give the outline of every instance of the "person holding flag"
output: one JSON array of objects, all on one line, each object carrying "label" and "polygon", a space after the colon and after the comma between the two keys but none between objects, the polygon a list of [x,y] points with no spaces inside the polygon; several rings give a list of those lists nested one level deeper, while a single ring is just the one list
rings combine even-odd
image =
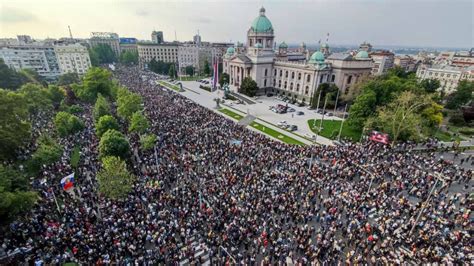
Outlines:
[{"label": "person holding flag", "polygon": [[73,188],[74,188],[74,173],[71,174],[67,176],[62,178],[60,182],[61,182],[61,185],[64,191],[67,191]]}]

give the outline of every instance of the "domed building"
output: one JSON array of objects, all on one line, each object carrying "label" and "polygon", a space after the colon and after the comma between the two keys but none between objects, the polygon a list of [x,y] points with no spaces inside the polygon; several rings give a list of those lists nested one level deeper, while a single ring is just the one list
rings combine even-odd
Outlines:
[{"label": "domed building", "polygon": [[330,54],[328,43],[322,45],[318,51],[309,52],[304,42],[297,48],[292,48],[284,41],[277,45],[275,41],[274,29],[270,20],[266,15],[266,11],[262,6],[258,15],[252,22],[247,32],[247,42],[243,47],[229,48],[223,59],[223,71],[229,75],[231,89],[238,90],[244,78],[251,77],[257,84],[261,93],[273,92],[294,98],[301,102],[308,103],[319,85],[323,83],[334,83],[343,93],[347,93],[351,86],[357,82],[362,76],[370,74],[372,67],[372,60],[362,54],[358,57],[347,54]]}]

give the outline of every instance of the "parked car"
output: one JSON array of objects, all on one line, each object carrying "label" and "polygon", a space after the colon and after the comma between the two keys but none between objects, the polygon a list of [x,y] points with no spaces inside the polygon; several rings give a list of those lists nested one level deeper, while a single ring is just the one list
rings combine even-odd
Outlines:
[{"label": "parked car", "polygon": [[278,121],[277,126],[281,127],[287,125],[288,125],[287,121],[283,120],[279,122]]},{"label": "parked car", "polygon": [[274,95],[270,93],[267,93],[266,96],[268,97],[272,97]]},{"label": "parked car", "polygon": [[287,111],[290,112],[295,112],[295,109],[290,107],[291,108],[287,108]]},{"label": "parked car", "polygon": [[301,102],[297,104],[297,106],[302,107],[306,104],[303,103]]},{"label": "parked car", "polygon": [[328,112],[327,115],[328,116],[332,116],[335,115],[331,112]]},{"label": "parked car", "polygon": [[300,111],[298,111],[297,110],[296,115],[304,115],[304,112]]},{"label": "parked car", "polygon": [[299,128],[295,125],[290,125],[288,128],[288,130],[293,131],[295,131]]}]

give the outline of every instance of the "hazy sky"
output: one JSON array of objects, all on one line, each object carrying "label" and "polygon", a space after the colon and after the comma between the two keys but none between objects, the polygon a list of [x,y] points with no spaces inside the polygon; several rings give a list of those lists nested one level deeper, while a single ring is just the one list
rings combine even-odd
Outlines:
[{"label": "hazy sky", "polygon": [[179,1],[140,0],[133,1],[111,0],[0,0],[0,37],[14,37],[18,34],[27,34],[39,39],[49,37],[55,38],[68,36],[67,25],[71,26],[74,37],[89,37],[91,31],[115,31],[122,37],[135,37],[139,39],[150,39],[151,30],[162,30],[166,41],[174,40],[176,30],[178,40],[191,40],[198,28],[204,41],[244,41],[247,31],[262,5],[266,8],[266,14],[273,24],[277,42],[285,41],[289,43],[315,43],[320,39],[324,40],[327,32],[330,32],[330,44],[358,44],[366,40],[375,45],[396,45],[442,47],[463,47],[468,48],[473,46],[474,11],[473,0],[316,0],[309,1],[287,0],[283,1],[261,0],[248,1],[232,0],[199,1],[195,0]]}]

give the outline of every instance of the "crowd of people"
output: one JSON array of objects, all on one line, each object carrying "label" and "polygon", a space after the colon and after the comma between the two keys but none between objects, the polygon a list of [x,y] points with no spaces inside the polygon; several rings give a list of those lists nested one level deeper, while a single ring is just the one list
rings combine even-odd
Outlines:
[{"label": "crowd of people", "polygon": [[[124,200],[110,200],[98,194],[95,174],[100,168],[97,150],[98,140],[95,135],[90,105],[83,104],[86,129],[77,134],[60,140],[65,149],[62,160],[43,170],[41,177],[32,182],[41,197],[34,209],[23,218],[11,224],[8,232],[2,232],[1,248],[10,255],[7,260],[42,264],[59,264],[70,261],[85,264],[177,264],[186,260],[189,265],[201,265],[205,259],[197,256],[190,239],[198,239],[206,251],[207,260],[213,265],[235,264],[250,265],[258,264],[271,265],[326,263],[450,263],[461,264],[474,262],[471,233],[472,225],[472,171],[441,160],[436,160],[432,154],[422,154],[412,151],[413,145],[402,144],[395,148],[371,142],[333,146],[301,146],[284,144],[252,131],[181,95],[157,85],[154,74],[131,68],[118,68],[113,74],[121,84],[142,96],[146,115],[151,122],[150,131],[158,137],[155,149],[143,152],[137,137],[129,134],[132,155],[128,165],[137,177],[131,193]],[[58,181],[72,171],[68,159],[74,146],[81,146],[81,161],[73,194],[63,192]],[[51,123],[42,123],[38,130],[53,130]]]}]

